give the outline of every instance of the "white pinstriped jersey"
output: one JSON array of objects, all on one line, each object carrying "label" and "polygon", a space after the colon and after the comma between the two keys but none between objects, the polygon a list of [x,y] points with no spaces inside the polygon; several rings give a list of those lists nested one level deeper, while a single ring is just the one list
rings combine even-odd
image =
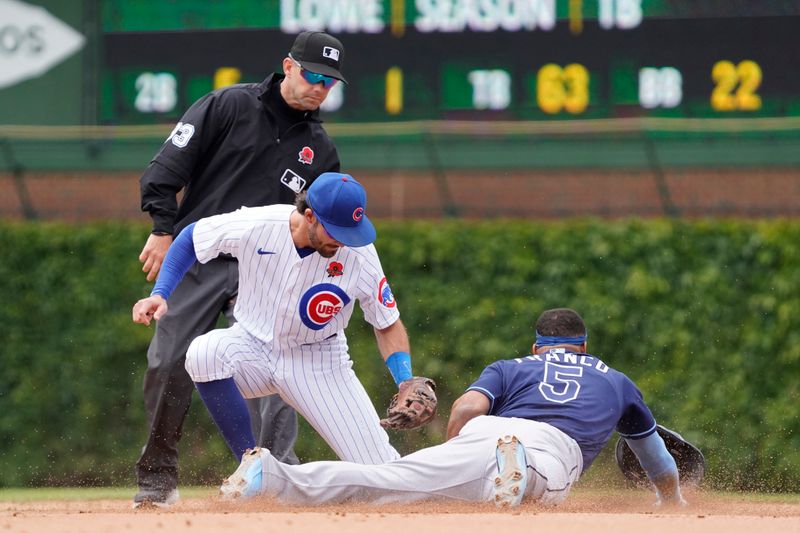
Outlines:
[{"label": "white pinstriped jersey", "polygon": [[358,300],[367,321],[378,329],[386,328],[398,320],[399,312],[373,245],[355,248],[343,247],[331,258],[325,258],[316,252],[301,258],[292,240],[289,221],[295,207],[291,205],[272,205],[258,208],[242,208],[233,212],[205,218],[197,222],[194,231],[194,247],[199,262],[205,263],[223,253],[231,254],[239,260],[239,290],[234,314],[241,327],[263,342],[280,346],[295,346],[319,342],[345,329],[353,312],[354,300]]}]

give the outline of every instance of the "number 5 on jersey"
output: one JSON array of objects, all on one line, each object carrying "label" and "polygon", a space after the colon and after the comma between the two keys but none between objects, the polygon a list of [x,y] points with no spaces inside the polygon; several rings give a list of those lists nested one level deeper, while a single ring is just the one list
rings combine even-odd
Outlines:
[{"label": "number 5 on jersey", "polygon": [[579,366],[570,366],[547,362],[545,365],[543,379],[539,386],[539,391],[546,400],[556,403],[566,403],[577,398],[581,387],[579,380],[570,378],[580,378],[583,374],[583,368]]}]

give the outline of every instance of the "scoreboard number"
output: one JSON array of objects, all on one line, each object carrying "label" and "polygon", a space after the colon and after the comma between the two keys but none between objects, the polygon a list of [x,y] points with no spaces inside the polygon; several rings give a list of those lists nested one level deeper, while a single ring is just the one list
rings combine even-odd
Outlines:
[{"label": "scoreboard number", "polygon": [[240,69],[235,67],[220,67],[215,71],[213,79],[213,86],[214,90],[236,84],[241,80],[242,74]]},{"label": "scoreboard number", "polygon": [[546,64],[538,71],[536,92],[538,107],[546,113],[555,114],[565,110],[572,114],[578,114],[585,111],[589,102],[589,90],[590,76],[588,70],[581,64],[573,63],[564,67],[554,64]]},{"label": "scoreboard number", "polygon": [[660,68],[646,67],[639,70],[639,101],[642,108],[653,109],[658,107],[669,108],[677,107],[681,103],[683,96],[683,83],[682,76],[679,70],[673,67],[664,67]]},{"label": "scoreboard number", "polygon": [[598,0],[598,22],[603,29],[612,29],[615,27],[622,29],[630,29],[638,27],[641,24],[644,17],[643,13],[642,0]]},{"label": "scoreboard number", "polygon": [[712,69],[712,79],[715,84],[711,97],[711,105],[714,110],[723,112],[732,111],[754,111],[760,109],[762,104],[760,96],[756,92],[762,81],[762,71],[758,63],[750,60],[744,60],[737,64],[727,60],[723,60],[715,63]]},{"label": "scoreboard number", "polygon": [[[403,73],[401,68],[397,67],[392,67],[386,72],[385,81],[385,107],[388,114],[393,115],[397,115],[401,113],[403,108]],[[341,83],[336,85],[342,85]]]},{"label": "scoreboard number", "polygon": [[164,113],[172,111],[175,107],[178,100],[177,89],[177,80],[173,74],[166,72],[157,73],[149,72],[143,72],[136,79],[135,83],[136,95],[134,103],[135,108],[140,112],[145,113]]},{"label": "scoreboard number", "polygon": [[511,87],[512,83],[511,76],[507,71],[500,69],[494,69],[490,70],[473,70],[468,73],[468,79],[473,89],[472,101],[474,109],[485,109],[500,110],[505,109],[511,104]]}]

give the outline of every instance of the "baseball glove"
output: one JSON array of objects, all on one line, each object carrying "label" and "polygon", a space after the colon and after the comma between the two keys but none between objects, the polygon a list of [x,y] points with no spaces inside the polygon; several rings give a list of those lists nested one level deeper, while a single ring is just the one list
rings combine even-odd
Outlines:
[{"label": "baseball glove", "polygon": [[414,429],[431,421],[435,415],[438,401],[435,392],[436,384],[432,379],[421,377],[414,377],[400,383],[398,392],[393,397],[387,410],[387,416],[380,421],[381,426],[388,429]]},{"label": "baseball glove", "polygon": [[[683,439],[681,435],[658,424],[657,431],[664,441],[667,449],[676,462],[679,473],[680,485],[685,486],[697,486],[702,481],[705,471],[705,460],[701,451],[695,446]],[[650,487],[650,482],[635,455],[622,437],[616,442],[615,456],[617,464],[627,479],[639,487]]]}]

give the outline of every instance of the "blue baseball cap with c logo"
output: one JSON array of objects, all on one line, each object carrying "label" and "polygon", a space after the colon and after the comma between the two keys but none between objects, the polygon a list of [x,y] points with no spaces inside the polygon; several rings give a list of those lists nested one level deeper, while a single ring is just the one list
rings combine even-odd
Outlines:
[{"label": "blue baseball cap with c logo", "polygon": [[329,235],[344,245],[351,247],[361,247],[372,243],[376,238],[376,231],[373,225],[366,215],[366,193],[362,185],[351,176],[347,174],[328,172],[320,175],[310,186],[307,193],[307,200],[310,207]]}]

